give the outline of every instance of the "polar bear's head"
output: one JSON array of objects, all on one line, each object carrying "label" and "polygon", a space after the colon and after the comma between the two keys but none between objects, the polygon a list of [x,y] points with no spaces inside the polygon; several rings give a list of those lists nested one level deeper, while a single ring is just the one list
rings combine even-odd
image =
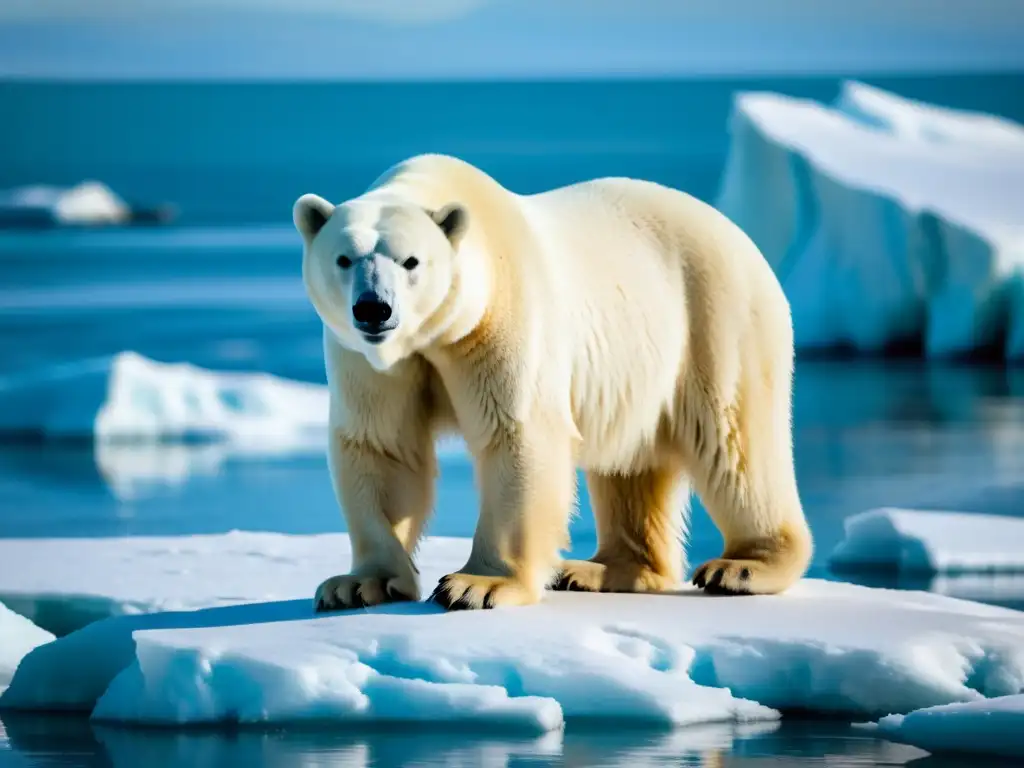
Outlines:
[{"label": "polar bear's head", "polygon": [[293,222],[304,240],[303,279],[308,295],[319,316],[343,346],[362,353],[376,370],[385,370],[430,342],[437,331],[435,317],[446,302],[454,284],[456,251],[467,226],[467,211],[456,202],[431,211],[401,199],[366,196],[335,206],[319,196],[306,193],[293,206]]}]

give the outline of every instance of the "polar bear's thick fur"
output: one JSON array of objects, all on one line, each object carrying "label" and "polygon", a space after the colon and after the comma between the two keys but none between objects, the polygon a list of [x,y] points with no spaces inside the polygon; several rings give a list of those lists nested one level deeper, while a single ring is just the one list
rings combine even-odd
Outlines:
[{"label": "polar bear's thick fur", "polygon": [[[310,299],[325,325],[325,357],[331,396],[329,461],[335,489],[353,540],[353,571],[324,581],[317,592],[316,605],[322,611],[421,597],[413,554],[434,502],[435,438],[450,429],[462,434],[475,461],[481,500],[471,556],[463,568],[441,580],[432,596],[449,609],[536,603],[546,588],[612,591],[667,591],[681,585],[686,504],[691,484],[724,537],[724,554],[696,569],[693,582],[711,593],[777,593],[804,575],[813,549],[795,481],[791,428],[793,337],[788,303],[772,270],[751,240],[721,213],[684,193],[648,182],[621,178],[598,179],[533,195],[517,195],[468,163],[446,156],[424,155],[402,162],[377,179],[365,193],[337,207],[312,193],[296,201],[292,216],[304,242],[303,276]],[[598,549],[589,561],[560,560],[575,502],[576,467],[584,469],[598,528]]]}]

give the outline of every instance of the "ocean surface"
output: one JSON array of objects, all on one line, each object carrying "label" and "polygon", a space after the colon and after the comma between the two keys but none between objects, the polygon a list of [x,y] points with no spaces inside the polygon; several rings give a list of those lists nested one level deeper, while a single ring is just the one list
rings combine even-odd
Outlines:
[{"label": "ocean surface", "polygon": [[[0,186],[98,178],[131,200],[177,203],[182,221],[166,229],[0,233],[0,387],[34,371],[65,370],[129,349],[165,362],[186,361],[218,370],[259,370],[306,381],[324,381],[318,322],[299,283],[300,244],[289,222],[291,202],[310,190],[338,199],[356,192],[388,164],[418,151],[451,151],[478,163],[521,192],[598,175],[643,175],[713,199],[724,158],[729,100],[736,90],[760,88],[825,99],[835,96],[837,79],[663,81],[665,82],[347,85],[0,83],[0,114],[19,117],[0,121]],[[912,359],[844,359],[799,360],[795,380],[794,434],[798,481],[817,545],[811,576],[831,578],[826,561],[848,515],[883,504],[1024,515],[1024,368],[974,364],[928,364]],[[842,723],[787,721],[779,728],[706,727],[675,733],[571,728],[563,735],[532,741],[465,733],[165,733],[93,727],[81,719],[4,716],[0,717],[0,765],[218,766],[223,765],[504,765],[508,764],[673,765],[984,765],[981,760],[941,761],[913,748],[888,745]],[[239,529],[307,533],[344,530],[321,452],[313,450],[270,460],[245,458],[219,445],[156,445],[109,447],[41,441],[30,435],[0,441],[0,537],[36,538],[209,533]],[[1024,75],[869,79],[873,84],[936,103],[992,111],[1024,121]],[[444,459],[432,534],[470,536],[475,523],[477,498],[470,465],[457,455]],[[947,593],[1022,608],[1024,596],[978,580],[900,583],[878,577],[874,583]],[[695,502],[689,550],[691,564],[720,553],[721,537]],[[573,554],[588,557],[595,545],[594,523],[581,485],[581,513],[572,525]]]}]

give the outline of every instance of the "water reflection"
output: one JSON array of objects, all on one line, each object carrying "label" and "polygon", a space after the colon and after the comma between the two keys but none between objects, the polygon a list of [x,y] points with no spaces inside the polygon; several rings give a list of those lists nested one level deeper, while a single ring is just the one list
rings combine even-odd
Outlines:
[{"label": "water reflection", "polygon": [[157,768],[283,765],[358,768],[393,766],[485,766],[489,768],[519,764],[643,768],[647,766],[797,766],[910,765],[921,768],[973,768],[980,762],[968,757],[935,758],[916,748],[883,741],[839,721],[790,721],[744,724],[722,723],[685,727],[673,731],[602,727],[597,724],[570,724],[565,731],[534,737],[400,727],[380,727],[371,731],[291,729],[180,732],[148,729],[125,729],[91,725],[84,716],[47,716],[5,713],[1,720],[13,751],[30,760],[45,759],[47,765],[92,765]]},{"label": "water reflection", "polygon": [[871,587],[926,591],[950,597],[1001,606],[1024,611],[1024,573],[966,573],[929,575],[917,574],[844,572],[841,576],[842,580]]},{"label": "water reflection", "polygon": [[323,457],[325,444],[320,440],[291,446],[286,450],[261,451],[257,447],[231,442],[222,442],[198,445],[149,443],[121,443],[99,442],[93,448],[94,461],[100,478],[117,500],[124,502],[136,501],[160,495],[200,478],[212,478],[224,472],[225,464],[233,460],[247,461],[262,460],[277,457]]}]

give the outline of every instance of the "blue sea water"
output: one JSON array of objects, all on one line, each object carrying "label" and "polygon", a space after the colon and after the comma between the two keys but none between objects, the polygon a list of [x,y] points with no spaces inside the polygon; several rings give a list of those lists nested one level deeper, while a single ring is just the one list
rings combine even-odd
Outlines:
[{"label": "blue sea water", "polygon": [[[19,116],[0,122],[0,187],[39,182],[66,183],[98,177],[132,200],[176,202],[184,218],[170,229],[0,233],[0,383],[29,371],[67,366],[130,349],[161,361],[185,361],[220,370],[261,370],[308,381],[323,381],[319,326],[298,281],[300,246],[288,220],[293,199],[312,190],[337,199],[356,192],[389,163],[418,151],[450,151],[476,162],[522,192],[597,175],[624,174],[656,179],[712,199],[724,158],[729,99],[736,90],[758,88],[829,99],[838,87],[834,78],[797,79],[525,84],[236,84],[0,83],[0,114]],[[798,481],[818,547],[810,574],[830,579],[826,556],[841,535],[843,517],[874,506],[900,505],[1024,515],[1024,370],[982,364],[926,364],[912,359],[866,360],[799,360],[795,382],[794,434]],[[643,763],[762,765],[906,764],[924,753],[879,742],[842,724],[787,722],[779,731],[741,734],[726,726],[676,734],[569,730],[557,742],[524,742],[473,734],[213,733],[174,735],[95,728],[78,719],[4,716],[0,720],[0,765],[346,765],[534,763],[604,765]],[[301,533],[344,530],[321,454],[303,453],[272,460],[243,459],[214,446],[167,445],[113,449],[19,440],[0,444],[0,538],[218,533],[236,528]],[[1024,75],[870,79],[874,84],[938,103],[997,112],[1024,121]],[[472,535],[477,497],[469,464],[454,456],[443,463],[433,534]],[[689,551],[691,563],[720,553],[720,536],[695,503]],[[1024,608],[1024,597],[972,582],[960,594],[955,579],[940,588],[972,598]],[[573,553],[587,556],[596,542],[583,485],[580,515],[573,524]],[[930,581],[901,584],[890,585],[937,589]],[[913,765],[940,765],[936,757]]]}]

